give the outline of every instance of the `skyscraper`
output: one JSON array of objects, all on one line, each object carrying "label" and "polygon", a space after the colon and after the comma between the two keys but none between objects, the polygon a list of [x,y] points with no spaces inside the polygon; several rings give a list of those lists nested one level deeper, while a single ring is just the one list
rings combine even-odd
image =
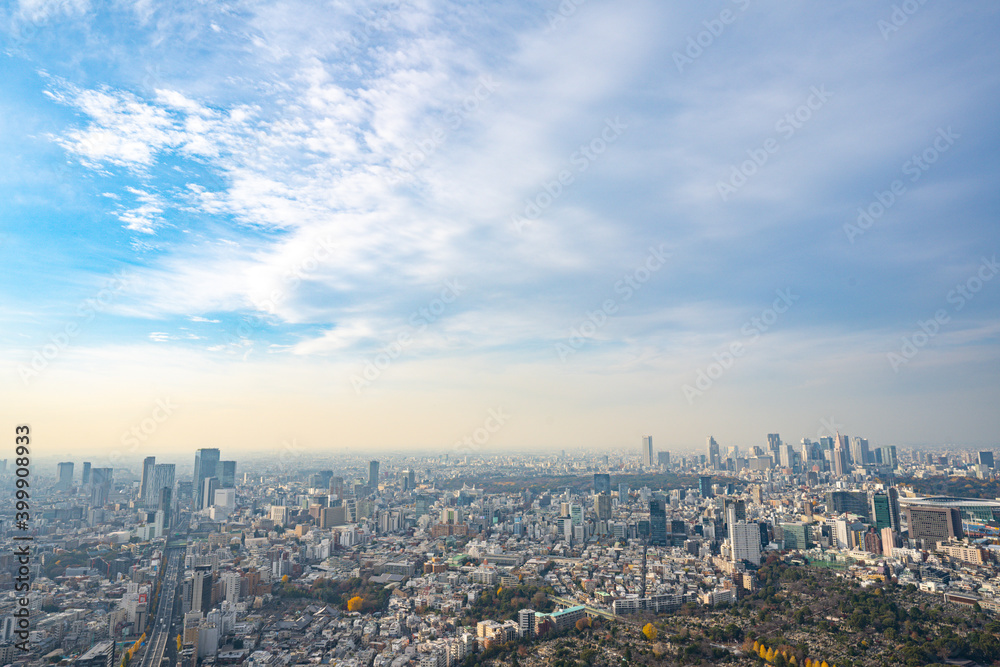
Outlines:
[{"label": "skyscraper", "polygon": [[107,504],[109,497],[112,484],[113,472],[113,468],[91,468],[91,503],[93,507],[100,507]]},{"label": "skyscraper", "polygon": [[60,462],[57,466],[57,487],[62,490],[68,490],[72,487],[73,479],[73,474],[74,464],[71,462]]},{"label": "skyscraper", "polygon": [[161,499],[161,490],[165,488],[173,490],[175,479],[175,464],[155,464],[153,470],[150,483],[147,489],[147,494],[144,498],[144,504],[148,507],[158,507]]},{"label": "skyscraper", "polygon": [[885,493],[875,493],[872,497],[872,511],[871,515],[876,529],[880,531],[887,527],[892,528],[892,523],[889,496]]},{"label": "skyscraper", "polygon": [[204,448],[196,451],[193,479],[194,510],[202,510],[210,504],[212,497],[206,497],[203,493],[205,478],[216,477],[220,456],[219,448]]},{"label": "skyscraper", "polygon": [[81,484],[84,485],[90,483],[91,469],[91,462],[85,462],[83,463]]},{"label": "skyscraper", "polygon": [[847,458],[849,449],[847,436],[841,436],[838,432],[834,441],[833,456],[833,471],[836,476],[841,476],[845,474],[849,467]]},{"label": "skyscraper", "polygon": [[670,451],[661,451],[657,453],[657,461],[660,466],[669,468],[671,463],[670,455]]},{"label": "skyscraper", "polygon": [[654,458],[652,436],[644,436],[642,439],[641,462],[643,467],[652,467]]},{"label": "skyscraper", "polygon": [[699,479],[699,489],[700,493],[703,498],[712,498],[714,494],[711,489],[711,476],[700,476]]},{"label": "skyscraper", "polygon": [[778,460],[778,451],[781,444],[781,440],[779,434],[775,433],[767,434],[768,449],[770,450],[771,454],[774,458],[774,460]]},{"label": "skyscraper", "polygon": [[219,480],[219,488],[225,488],[227,489],[235,487],[236,469],[236,461],[221,461],[219,465],[220,468],[218,472]]},{"label": "skyscraper", "polygon": [[375,460],[371,460],[369,466],[369,473],[368,486],[371,491],[376,491],[378,487],[379,471],[379,461]]},{"label": "skyscraper", "polygon": [[611,490],[610,474],[604,473],[594,473],[594,494],[607,494],[610,498]]},{"label": "skyscraper", "polygon": [[748,561],[755,565],[760,565],[761,547],[761,533],[760,526],[755,522],[747,522],[737,521],[729,524],[729,535],[732,562]]},{"label": "skyscraper", "polygon": [[707,458],[709,467],[716,470],[721,469],[721,462],[720,449],[718,444],[712,436],[707,437]]},{"label": "skyscraper", "polygon": [[850,450],[853,463],[857,465],[864,465],[872,462],[869,452],[868,441],[867,439],[855,436],[851,441],[851,445]]},{"label": "skyscraper", "polygon": [[150,506],[151,497],[156,498],[155,494],[151,491],[150,486],[152,482],[152,478],[155,465],[155,456],[148,456],[143,461],[142,475],[139,492],[139,498],[141,503],[146,507]]},{"label": "skyscraper", "polygon": [[992,451],[982,451],[978,453],[978,461],[979,465],[992,469],[995,467],[994,462],[994,455]]},{"label": "skyscraper", "polygon": [[605,493],[601,493],[594,496],[594,509],[597,516],[598,520],[606,520],[611,518],[611,496]]},{"label": "skyscraper", "polygon": [[214,504],[215,492],[219,487],[218,483],[219,481],[217,477],[211,476],[203,479],[200,494],[203,501],[203,505],[202,509],[206,509],[210,507]]},{"label": "skyscraper", "polygon": [[669,538],[667,533],[665,505],[664,502],[658,499],[651,499],[649,503],[650,529],[651,539],[650,543],[657,546],[669,546]]}]

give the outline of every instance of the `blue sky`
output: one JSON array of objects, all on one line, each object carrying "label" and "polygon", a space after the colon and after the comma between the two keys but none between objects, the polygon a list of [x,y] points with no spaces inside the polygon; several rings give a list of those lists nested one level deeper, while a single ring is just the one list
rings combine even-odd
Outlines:
[{"label": "blue sky", "polygon": [[[263,451],[293,439],[305,448],[451,448],[500,406],[511,415],[482,448],[633,447],[649,432],[663,449],[701,448],[708,433],[724,444],[753,445],[775,430],[790,441],[819,436],[829,422],[880,444],[996,445],[1000,280],[992,280],[998,240],[998,10],[990,3],[853,3],[800,7],[746,0],[713,3],[613,2],[241,2],[193,4],[32,0],[8,4],[2,15],[2,208],[4,400],[49,432],[52,449],[120,451],[122,435],[168,396],[182,407],[143,441],[143,448],[179,450],[226,443]],[[858,227],[859,207],[876,215]]]}]

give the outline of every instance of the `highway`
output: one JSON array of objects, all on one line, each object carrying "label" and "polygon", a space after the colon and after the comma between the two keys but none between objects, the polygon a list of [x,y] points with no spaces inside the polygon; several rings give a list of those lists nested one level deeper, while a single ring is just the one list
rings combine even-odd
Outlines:
[{"label": "highway", "polygon": [[181,559],[184,553],[182,549],[171,549],[165,557],[167,563],[156,611],[152,632],[148,639],[145,652],[139,667],[159,667],[164,656],[169,642],[172,638],[172,616],[174,609],[175,598],[181,569]]}]

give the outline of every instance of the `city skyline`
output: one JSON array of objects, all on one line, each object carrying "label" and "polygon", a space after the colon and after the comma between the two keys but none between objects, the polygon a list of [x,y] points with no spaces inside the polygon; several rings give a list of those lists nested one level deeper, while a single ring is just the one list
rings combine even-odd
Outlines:
[{"label": "city skyline", "polygon": [[623,446],[650,432],[667,448],[714,436],[727,445],[775,428],[813,438],[826,422],[880,444],[992,447],[1000,430],[1000,372],[996,128],[1000,56],[981,32],[1000,24],[999,9],[981,2],[956,10],[927,3],[900,21],[890,5],[765,9],[740,1],[706,7],[644,1],[630,4],[516,2],[497,7],[443,1],[304,7],[290,1],[225,10],[218,6],[118,5],[20,0],[2,13],[4,116],[13,130],[4,135],[0,255],[5,260],[1,400],[38,431],[40,453],[141,451],[228,445],[268,452],[294,440],[300,448],[449,448],[455,443],[501,449]]}]

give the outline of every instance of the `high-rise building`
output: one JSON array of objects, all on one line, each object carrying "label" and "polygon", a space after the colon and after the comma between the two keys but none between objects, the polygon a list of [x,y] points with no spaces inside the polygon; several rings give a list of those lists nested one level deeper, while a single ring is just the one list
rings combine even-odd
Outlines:
[{"label": "high-rise building", "polygon": [[604,473],[594,473],[594,494],[607,494],[609,497],[611,493],[611,485],[610,474]]},{"label": "high-rise building", "polygon": [[782,523],[782,529],[784,544],[785,550],[805,550],[813,546],[811,538],[811,530],[809,524],[802,522],[794,523]]},{"label": "high-rise building", "polygon": [[344,490],[344,478],[341,476],[335,476],[330,478],[329,489],[330,493],[341,499],[345,497]]},{"label": "high-rise building", "polygon": [[369,473],[368,486],[371,491],[377,491],[378,487],[379,473],[379,461],[375,460],[371,460],[369,466]]},{"label": "high-rise building", "polygon": [[669,468],[671,463],[670,455],[670,451],[661,451],[657,453],[657,461],[658,465],[664,467]]},{"label": "high-rise building", "polygon": [[841,436],[838,432],[834,441],[833,456],[833,471],[836,476],[843,476],[849,468],[848,455],[849,447],[847,435]]},{"label": "high-rise building", "polygon": [[531,609],[521,609],[518,613],[518,631],[521,638],[531,638],[535,636],[536,630],[536,612]]},{"label": "high-rise building", "polygon": [[871,513],[872,520],[876,529],[880,531],[887,527],[892,528],[892,521],[889,497],[887,493],[875,493],[871,499],[872,508]]},{"label": "high-rise building", "polygon": [[148,456],[143,461],[143,465],[139,493],[139,499],[143,506],[149,507],[151,497],[156,497],[151,488],[152,479],[155,465],[155,456]]},{"label": "high-rise building", "polygon": [[219,488],[223,488],[226,489],[235,488],[236,470],[236,461],[220,461],[218,473],[219,479]]},{"label": "high-rise building", "polygon": [[73,462],[60,462],[57,466],[57,487],[61,490],[68,490],[72,487],[73,481],[73,472],[74,466]]},{"label": "high-rise building", "polygon": [[729,536],[731,551],[731,557],[733,562],[747,561],[755,565],[760,565],[761,547],[761,533],[760,526],[755,522],[742,522],[738,521],[729,524]]},{"label": "high-rise building", "polygon": [[212,476],[203,479],[200,494],[203,500],[203,509],[208,509],[214,502],[215,492],[218,488],[218,477]]},{"label": "high-rise building", "polygon": [[91,471],[91,462],[83,462],[82,475],[81,484],[86,485],[90,483]]},{"label": "high-rise building", "polygon": [[175,464],[154,464],[152,471],[149,475],[145,493],[142,497],[143,505],[148,508],[158,507],[160,499],[160,491],[164,488],[168,488],[173,489],[175,480]]},{"label": "high-rise building", "polygon": [[852,491],[828,491],[826,495],[827,505],[827,514],[832,514],[851,513],[862,517],[869,518],[871,509],[868,502],[867,493],[863,491],[856,492]]},{"label": "high-rise building", "polygon": [[159,489],[158,511],[163,512],[164,519],[163,524],[165,528],[169,528],[172,524],[172,488],[165,486]]},{"label": "high-rise building", "polygon": [[108,501],[113,480],[113,468],[91,468],[91,505],[96,508],[105,505]]},{"label": "high-rise building", "polygon": [[851,441],[850,447],[851,459],[855,465],[863,465],[872,463],[867,439],[855,436]]},{"label": "high-rise building", "polygon": [[714,495],[711,488],[712,484],[712,476],[701,476],[699,479],[699,491],[703,499],[704,498],[712,498]]},{"label": "high-rise building", "polygon": [[652,499],[649,501],[650,533],[651,536],[650,543],[657,546],[670,546],[669,537],[667,531],[665,506],[664,502],[658,499]]},{"label": "high-rise building", "polygon": [[192,585],[192,596],[191,611],[200,611],[205,615],[212,609],[212,597],[213,577],[210,564],[205,566],[196,566],[194,570]]},{"label": "high-rise building", "polygon": [[979,465],[992,469],[995,467],[994,460],[994,453],[991,451],[982,451],[978,453],[978,461]]},{"label": "high-rise building", "polygon": [[431,497],[424,495],[418,495],[415,500],[415,514],[417,519],[423,516],[430,514],[430,508],[433,502]]},{"label": "high-rise building", "polygon": [[888,466],[894,470],[898,467],[898,461],[895,444],[879,448],[882,464]]},{"label": "high-rise building", "polygon": [[721,464],[720,449],[718,444],[712,436],[708,436],[707,441],[707,458],[709,467],[716,470],[721,469]]},{"label": "high-rise building", "polygon": [[935,544],[939,541],[946,541],[962,538],[964,534],[960,509],[952,507],[909,506],[906,510],[908,520],[909,538],[913,540],[922,540],[927,544]]},{"label": "high-rise building", "polygon": [[598,520],[607,520],[611,518],[611,497],[606,493],[600,493],[594,496],[594,507]]},{"label": "high-rise building", "polygon": [[779,447],[779,461],[781,466],[785,468],[795,468],[795,455],[794,446],[790,444],[784,444]]},{"label": "high-rise building", "polygon": [[643,467],[652,467],[654,459],[652,436],[643,436],[642,440],[641,461]]},{"label": "high-rise building", "polygon": [[780,435],[776,433],[767,434],[768,450],[775,461],[779,460],[779,450],[781,443]]},{"label": "high-rise building", "polygon": [[204,479],[217,476],[220,453],[218,448],[203,448],[196,451],[193,479],[194,507],[196,511],[206,508],[214,496],[204,496]]}]

